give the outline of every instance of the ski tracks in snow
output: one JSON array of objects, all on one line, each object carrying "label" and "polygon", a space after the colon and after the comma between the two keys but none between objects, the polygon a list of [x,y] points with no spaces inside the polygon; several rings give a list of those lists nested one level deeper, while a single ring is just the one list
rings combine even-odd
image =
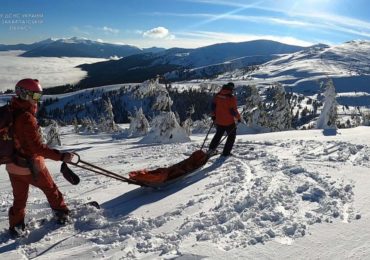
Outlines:
[{"label": "ski tracks in snow", "polygon": [[[309,226],[320,222],[331,222],[336,220],[349,221],[354,220],[354,213],[351,205],[353,198],[352,185],[317,172],[310,168],[299,164],[299,160],[312,149],[308,149],[311,143],[265,143],[261,145],[254,144],[254,150],[250,150],[251,142],[239,143],[234,148],[234,156],[225,159],[221,157],[214,159],[195,175],[185,180],[191,183],[194,178],[199,188],[195,194],[185,203],[175,205],[173,209],[153,218],[143,217],[137,217],[133,214],[109,219],[107,228],[99,231],[99,237],[86,234],[95,243],[109,247],[113,245],[120,247],[128,258],[134,258],[150,254],[157,255],[182,255],[179,250],[181,243],[194,243],[210,242],[215,243],[224,250],[248,246],[273,240],[283,243],[291,243],[296,239],[309,233]],[[306,151],[295,161],[296,151]],[[324,158],[317,157],[318,162],[323,162]],[[207,178],[199,178],[203,173]],[[177,191],[181,197],[181,188]]]},{"label": "ski tracks in snow", "polygon": [[[352,206],[353,196],[352,185],[328,175],[315,171],[314,167],[308,167],[312,162],[325,165],[325,161],[356,164],[368,164],[369,149],[365,146],[356,146],[341,142],[319,142],[309,141],[267,142],[246,142],[238,141],[233,150],[234,156],[228,158],[214,157],[204,167],[188,178],[162,191],[151,191],[146,189],[130,191],[122,200],[112,201],[113,208],[100,210],[89,209],[79,212],[75,218],[75,224],[58,229],[45,236],[39,244],[36,240],[33,244],[21,246],[27,257],[35,256],[47,250],[46,245],[56,251],[66,243],[82,252],[90,250],[90,255],[102,257],[118,255],[126,259],[153,256],[179,256],[184,253],[179,250],[182,244],[193,244],[210,242],[216,244],[223,250],[229,250],[240,247],[245,247],[274,240],[283,243],[291,243],[296,239],[309,233],[309,226],[318,223],[339,220],[349,222],[356,218]],[[169,149],[174,154],[168,164],[176,163],[184,150],[188,152],[196,150],[196,144],[150,146],[144,155],[141,149],[133,149],[131,162],[124,160],[125,152],[103,158],[101,163],[108,165],[119,161],[118,167],[126,166],[126,170],[133,168],[136,161],[161,162]],[[161,214],[152,217],[148,214],[141,216],[135,215],[136,203],[144,205],[158,201],[172,195],[186,197],[181,203],[175,201],[171,207],[166,207]],[[90,245],[88,250],[79,248],[85,243]],[[103,182],[103,187],[109,184],[108,180]],[[93,182],[95,178],[91,177],[88,181]]]}]

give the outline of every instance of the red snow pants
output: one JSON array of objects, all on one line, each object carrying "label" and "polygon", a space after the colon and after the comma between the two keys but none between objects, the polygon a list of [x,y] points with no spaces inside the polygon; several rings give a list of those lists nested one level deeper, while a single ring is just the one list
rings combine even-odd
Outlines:
[{"label": "red snow pants", "polygon": [[25,210],[28,197],[29,185],[32,185],[42,190],[46,196],[51,208],[55,210],[59,210],[68,211],[68,207],[66,205],[64,201],[63,196],[54,182],[47,168],[45,166],[44,169],[40,171],[36,180],[35,181],[31,174],[25,175],[19,175],[8,172],[13,190],[13,206],[9,210],[9,224],[11,228],[18,224],[24,221],[25,215]]}]

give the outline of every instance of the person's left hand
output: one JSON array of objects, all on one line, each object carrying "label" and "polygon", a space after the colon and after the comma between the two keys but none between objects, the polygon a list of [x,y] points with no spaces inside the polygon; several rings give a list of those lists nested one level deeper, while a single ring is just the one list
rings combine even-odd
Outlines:
[{"label": "person's left hand", "polygon": [[74,156],[74,154],[69,152],[64,152],[66,153],[62,153],[62,161],[68,163],[70,163],[72,160]]}]

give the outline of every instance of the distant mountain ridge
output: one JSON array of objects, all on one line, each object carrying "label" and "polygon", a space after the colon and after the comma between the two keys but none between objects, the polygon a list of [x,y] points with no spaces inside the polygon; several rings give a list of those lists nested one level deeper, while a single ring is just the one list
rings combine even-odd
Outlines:
[{"label": "distant mountain ridge", "polygon": [[183,80],[195,78],[211,77],[227,68],[234,69],[264,63],[273,59],[278,55],[297,52],[305,49],[305,47],[295,46],[267,40],[252,41],[236,43],[222,43],[193,49],[175,48],[169,49],[161,52],[140,54],[134,55],[120,60],[81,65],[80,68],[88,72],[88,76],[77,85],[82,88],[112,84],[135,82],[141,82],[157,75],[164,75],[172,80]]},{"label": "distant mountain ridge", "polygon": [[136,54],[150,52],[159,52],[166,49],[155,47],[143,49],[129,45],[121,45],[89,40],[84,38],[73,37],[66,39],[55,39],[49,38],[49,39],[31,44],[0,45],[0,51],[17,50],[22,50],[27,51],[20,55],[23,57],[82,57],[101,58],[120,57],[124,57]]},{"label": "distant mountain ridge", "polygon": [[28,51],[36,48],[43,45],[49,44],[49,43],[53,42],[53,39],[50,38],[48,39],[30,44],[18,44],[10,45],[0,44],[0,51],[6,51],[19,50]]}]

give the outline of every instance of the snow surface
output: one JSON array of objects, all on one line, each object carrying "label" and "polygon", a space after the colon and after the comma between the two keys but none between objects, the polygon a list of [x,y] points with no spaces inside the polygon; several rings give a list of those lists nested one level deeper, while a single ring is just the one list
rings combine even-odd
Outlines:
[{"label": "snow surface", "polygon": [[[369,188],[370,146],[370,127],[360,127],[351,129],[294,131],[249,135],[238,135],[233,152],[234,156],[228,158],[214,157],[202,168],[189,177],[160,190],[137,187],[72,167],[82,180],[78,186],[70,185],[59,172],[60,163],[47,160],[56,182],[74,211],[74,223],[60,227],[51,220],[33,230],[27,239],[15,241],[7,236],[7,212],[12,203],[11,187],[4,166],[0,166],[0,258],[5,259],[102,259],[340,259],[368,259],[370,255],[370,234],[369,230],[370,204]],[[140,138],[134,139],[113,140],[110,135],[75,135],[71,127],[62,127],[62,149],[74,149],[80,154],[82,159],[125,176],[129,171],[147,168],[151,169],[171,165],[186,158],[192,152],[201,146],[205,134],[191,135],[191,142],[166,144],[140,144]],[[28,203],[27,222],[37,226],[36,218],[50,218],[51,212],[43,194],[38,189],[31,189]],[[89,207],[78,207],[82,202],[97,200],[103,207],[99,210]]]}]

